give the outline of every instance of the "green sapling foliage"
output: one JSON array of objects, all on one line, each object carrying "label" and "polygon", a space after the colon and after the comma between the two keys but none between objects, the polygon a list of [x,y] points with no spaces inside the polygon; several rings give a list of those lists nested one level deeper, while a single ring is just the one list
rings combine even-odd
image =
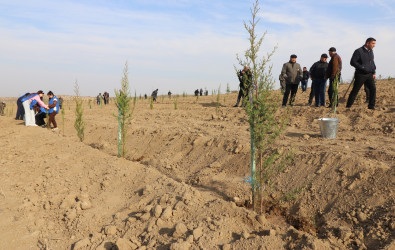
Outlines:
[{"label": "green sapling foliage", "polygon": [[118,157],[122,157],[125,158],[126,152],[126,137],[128,129],[128,125],[132,117],[133,112],[137,101],[136,92],[134,100],[132,104],[131,103],[132,98],[130,94],[129,82],[128,77],[128,62],[126,62],[124,67],[122,80],[121,81],[121,89],[115,91],[115,103],[118,109],[118,123],[119,127],[118,136]]},{"label": "green sapling foliage", "polygon": [[273,189],[273,179],[277,175],[287,166],[292,158],[292,154],[284,152],[284,150],[276,145],[276,140],[284,131],[288,122],[289,113],[288,109],[283,109],[279,110],[280,95],[273,91],[274,81],[272,74],[272,66],[268,65],[277,47],[258,60],[259,54],[264,37],[266,34],[265,32],[262,37],[258,38],[256,32],[257,25],[259,21],[258,15],[259,9],[259,1],[256,0],[251,11],[252,19],[248,22],[244,22],[244,26],[249,35],[249,47],[244,54],[244,58],[240,58],[237,54],[237,60],[242,67],[247,66],[251,73],[252,78],[248,98],[243,99],[244,108],[247,114],[250,127],[251,149],[251,179],[252,201],[254,209],[259,212],[262,212],[264,199],[270,194]]}]

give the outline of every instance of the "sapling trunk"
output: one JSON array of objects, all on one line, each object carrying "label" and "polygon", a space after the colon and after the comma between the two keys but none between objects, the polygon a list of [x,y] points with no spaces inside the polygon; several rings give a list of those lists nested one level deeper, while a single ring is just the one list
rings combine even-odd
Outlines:
[{"label": "sapling trunk", "polygon": [[177,110],[178,108],[178,97],[174,98],[174,109]]},{"label": "sapling trunk", "polygon": [[221,85],[219,85],[217,95],[216,110],[216,114],[218,114],[219,108],[221,104],[220,101],[220,93],[221,95],[220,91]]},{"label": "sapling trunk", "polygon": [[65,115],[65,111],[63,107],[61,110],[62,125],[62,132],[64,136],[65,125],[65,121],[64,117]]},{"label": "sapling trunk", "polygon": [[332,87],[333,93],[331,102],[332,104],[331,109],[333,114],[336,116],[336,110],[338,102],[338,88],[339,78],[339,74],[336,74],[336,76],[333,82],[332,83]]},{"label": "sapling trunk", "polygon": [[79,87],[77,80],[75,83],[74,90],[75,95],[74,99],[76,106],[75,112],[76,116],[74,124],[74,128],[76,129],[78,138],[81,142],[84,140],[84,136],[85,124],[83,117],[83,102],[80,96]]}]

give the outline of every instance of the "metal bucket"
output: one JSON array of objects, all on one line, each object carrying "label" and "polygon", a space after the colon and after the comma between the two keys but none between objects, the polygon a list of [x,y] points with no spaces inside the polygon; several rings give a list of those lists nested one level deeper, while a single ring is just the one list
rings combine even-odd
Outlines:
[{"label": "metal bucket", "polygon": [[337,131],[338,127],[339,119],[337,118],[319,118],[318,121],[320,128],[321,134],[323,138],[327,138],[332,139],[336,138]]}]

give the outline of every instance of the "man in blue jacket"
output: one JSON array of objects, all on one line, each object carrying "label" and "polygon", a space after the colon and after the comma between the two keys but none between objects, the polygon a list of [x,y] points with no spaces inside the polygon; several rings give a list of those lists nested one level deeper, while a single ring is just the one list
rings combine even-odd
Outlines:
[{"label": "man in blue jacket", "polygon": [[376,44],[376,40],[370,37],[366,41],[364,46],[355,50],[352,56],[350,63],[355,69],[355,80],[353,88],[349,96],[346,107],[349,108],[352,106],[359,91],[363,84],[369,91],[369,99],[368,108],[373,110],[375,109],[376,93],[375,79],[376,77],[376,66],[374,60],[373,48],[374,48]]}]

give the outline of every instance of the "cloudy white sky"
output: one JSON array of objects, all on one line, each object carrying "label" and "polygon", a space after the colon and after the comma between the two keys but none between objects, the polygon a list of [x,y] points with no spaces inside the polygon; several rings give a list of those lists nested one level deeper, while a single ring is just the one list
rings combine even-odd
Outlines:
[{"label": "cloudy white sky", "polygon": [[[72,94],[75,80],[79,82],[81,95],[94,96],[101,92],[108,91],[113,95],[114,88],[119,88],[125,61],[129,63],[130,88],[140,94],[149,93],[158,87],[161,95],[170,90],[174,93],[191,92],[198,88],[216,89],[221,84],[224,92],[227,84],[233,89],[237,89],[238,83],[233,66],[237,64],[235,54],[242,54],[248,45],[248,35],[244,29],[243,22],[249,20],[252,0],[160,0],[0,0],[0,96],[16,96],[41,89],[45,91],[52,90],[56,94]],[[364,43],[367,37],[371,36],[377,39],[375,54],[378,75],[385,77],[394,76],[395,14],[395,0],[334,0],[330,1],[304,0],[261,0],[261,18],[258,33],[268,32],[263,47],[266,52],[279,45],[273,59],[273,74],[276,79],[284,62],[288,61],[290,54],[297,54],[299,64],[309,67],[333,45],[344,60],[343,76],[346,81],[352,78],[353,70],[349,63],[353,51]]]}]

